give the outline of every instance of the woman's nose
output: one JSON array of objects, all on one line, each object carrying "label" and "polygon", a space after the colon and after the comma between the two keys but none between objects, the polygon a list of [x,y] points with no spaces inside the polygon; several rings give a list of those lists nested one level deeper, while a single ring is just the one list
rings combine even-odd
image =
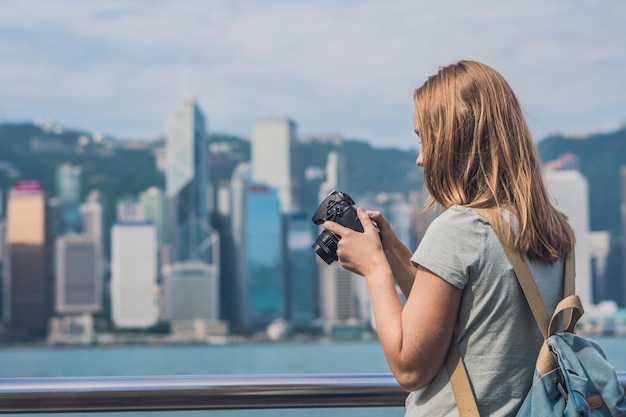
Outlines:
[{"label": "woman's nose", "polygon": [[418,166],[423,167],[423,159],[421,151],[420,152],[417,158],[416,163]]}]

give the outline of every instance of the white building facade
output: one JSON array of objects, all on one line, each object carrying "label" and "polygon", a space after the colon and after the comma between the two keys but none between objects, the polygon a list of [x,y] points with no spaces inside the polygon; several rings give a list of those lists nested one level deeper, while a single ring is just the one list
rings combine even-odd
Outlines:
[{"label": "white building facade", "polygon": [[157,251],[156,228],[151,222],[126,222],[116,224],[112,227],[111,250],[111,298],[112,320],[115,326],[119,328],[145,328],[156,324],[158,317],[157,282]]}]

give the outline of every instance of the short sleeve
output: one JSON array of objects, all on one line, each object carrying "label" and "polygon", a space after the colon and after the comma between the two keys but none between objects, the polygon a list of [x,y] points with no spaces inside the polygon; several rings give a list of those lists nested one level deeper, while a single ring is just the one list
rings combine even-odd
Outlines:
[{"label": "short sleeve", "polygon": [[446,210],[431,223],[419,245],[411,258],[411,262],[415,266],[420,265],[427,269],[459,289],[463,289],[478,266],[483,252],[487,223],[472,209],[455,205]]}]

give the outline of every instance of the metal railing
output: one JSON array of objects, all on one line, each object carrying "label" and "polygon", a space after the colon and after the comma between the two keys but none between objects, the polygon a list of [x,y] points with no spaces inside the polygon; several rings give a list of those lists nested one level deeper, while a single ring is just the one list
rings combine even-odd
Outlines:
[{"label": "metal railing", "polygon": [[[391,374],[284,374],[280,375],[163,376],[115,377],[5,378],[0,378],[0,414],[15,413],[96,412],[133,411],[197,410],[304,408],[349,407],[402,407],[407,394],[400,388]],[[621,383],[626,387],[626,372],[621,372],[617,374]]]}]

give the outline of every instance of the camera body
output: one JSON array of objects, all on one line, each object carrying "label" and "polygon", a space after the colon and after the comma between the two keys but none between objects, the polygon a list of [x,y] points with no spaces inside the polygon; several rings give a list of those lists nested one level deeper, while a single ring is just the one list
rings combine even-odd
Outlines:
[{"label": "camera body", "polygon": [[[322,201],[316,210],[312,218],[313,223],[320,225],[327,221],[332,221],[359,232],[364,232],[363,227],[359,219],[354,205],[355,203],[347,193],[334,190]],[[316,238],[312,246],[313,250],[329,265],[334,261],[338,260],[336,252],[337,248],[337,244],[340,239],[336,234],[324,229]]]}]

